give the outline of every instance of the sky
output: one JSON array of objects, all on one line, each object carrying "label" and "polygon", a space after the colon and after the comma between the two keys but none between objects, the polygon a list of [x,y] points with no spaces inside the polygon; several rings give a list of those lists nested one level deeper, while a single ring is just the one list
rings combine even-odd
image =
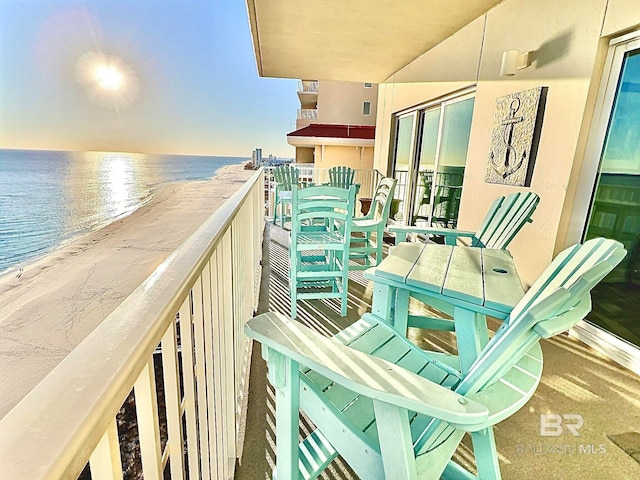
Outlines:
[{"label": "sky", "polygon": [[257,73],[245,0],[0,0],[0,148],[7,148],[215,155],[249,157],[255,148],[262,148],[263,154],[292,158],[295,150],[286,143],[286,134],[294,130],[298,103],[297,80],[260,78]]}]

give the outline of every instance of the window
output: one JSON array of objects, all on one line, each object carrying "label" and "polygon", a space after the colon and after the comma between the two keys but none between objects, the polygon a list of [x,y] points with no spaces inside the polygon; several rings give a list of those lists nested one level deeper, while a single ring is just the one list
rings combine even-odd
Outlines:
[{"label": "window", "polygon": [[372,83],[367,82],[365,83],[364,84],[364,88],[372,88]]},{"label": "window", "polygon": [[370,115],[371,106],[371,102],[367,101],[364,101],[363,104],[363,115]]},{"label": "window", "polygon": [[629,253],[623,260],[592,292],[593,306],[586,319],[588,323],[593,324],[636,346],[640,346],[640,326],[636,320],[640,300],[636,294],[640,288],[640,175],[640,126],[638,122],[638,112],[640,108],[640,31],[612,43],[601,83],[606,86],[600,95],[603,100],[603,108],[594,126],[589,157],[597,168],[594,190],[590,199],[590,211],[584,232],[584,240],[596,237],[606,237],[621,241]]},{"label": "window", "polygon": [[454,228],[456,227],[474,103],[473,92],[442,101],[423,105],[395,116],[395,135],[393,155],[393,176],[398,179],[396,195],[402,202],[395,220],[406,220],[405,224],[425,223]]}]

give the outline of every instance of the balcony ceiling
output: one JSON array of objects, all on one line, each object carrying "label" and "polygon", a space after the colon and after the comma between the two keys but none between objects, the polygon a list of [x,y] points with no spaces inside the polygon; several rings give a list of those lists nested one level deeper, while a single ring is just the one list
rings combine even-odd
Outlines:
[{"label": "balcony ceiling", "polygon": [[500,2],[502,0],[418,0],[404,1],[382,0],[246,0],[258,72],[265,77],[353,81],[381,83],[403,67]]}]

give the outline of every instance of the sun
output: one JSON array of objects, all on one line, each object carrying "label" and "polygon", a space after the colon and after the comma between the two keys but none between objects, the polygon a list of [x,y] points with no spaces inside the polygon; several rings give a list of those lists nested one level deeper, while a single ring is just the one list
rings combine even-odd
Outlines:
[{"label": "sun", "polygon": [[114,66],[108,65],[100,65],[96,67],[95,78],[98,83],[103,89],[110,90],[117,90],[123,86],[123,77],[122,73],[117,70]]},{"label": "sun", "polygon": [[114,55],[109,55],[103,52],[91,51],[81,56],[76,66],[76,77],[90,100],[95,103],[106,108],[119,111],[130,106],[137,98],[139,91],[139,82],[135,70],[121,58]]}]

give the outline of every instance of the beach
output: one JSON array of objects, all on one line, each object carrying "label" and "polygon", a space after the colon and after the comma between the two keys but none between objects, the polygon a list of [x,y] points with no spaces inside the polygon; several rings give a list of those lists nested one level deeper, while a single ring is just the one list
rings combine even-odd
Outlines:
[{"label": "beach", "polygon": [[48,255],[24,266],[22,270],[0,278],[0,419],[132,292],[196,229],[255,172],[243,169],[242,164],[225,167],[212,180],[172,183],[163,188],[153,200],[128,216],[67,243]]}]

